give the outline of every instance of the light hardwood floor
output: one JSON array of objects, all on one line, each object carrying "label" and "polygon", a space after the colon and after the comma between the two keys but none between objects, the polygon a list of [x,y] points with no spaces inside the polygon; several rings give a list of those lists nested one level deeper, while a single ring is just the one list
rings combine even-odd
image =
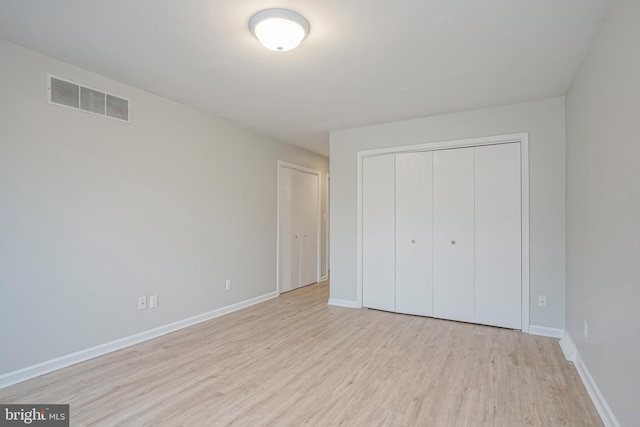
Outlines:
[{"label": "light hardwood floor", "polygon": [[137,426],[212,426],[225,425],[248,426],[506,426],[602,426],[600,419],[572,364],[564,360],[556,339],[538,337],[503,329],[375,311],[327,306],[328,282],[283,294],[279,298],[113,353],[0,390],[0,403],[70,403],[72,425]]}]

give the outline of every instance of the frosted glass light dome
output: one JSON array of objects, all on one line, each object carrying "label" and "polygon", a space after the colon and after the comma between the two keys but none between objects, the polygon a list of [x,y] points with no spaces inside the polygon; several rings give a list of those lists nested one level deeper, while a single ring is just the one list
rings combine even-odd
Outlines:
[{"label": "frosted glass light dome", "polygon": [[251,31],[262,44],[267,48],[276,51],[287,51],[293,49],[299,45],[309,32],[310,27],[306,19],[297,13],[286,9],[268,9],[256,13],[251,19],[249,23]]}]

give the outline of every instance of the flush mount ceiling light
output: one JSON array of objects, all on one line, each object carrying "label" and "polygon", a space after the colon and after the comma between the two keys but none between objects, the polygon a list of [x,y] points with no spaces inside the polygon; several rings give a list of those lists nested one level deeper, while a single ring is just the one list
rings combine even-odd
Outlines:
[{"label": "flush mount ceiling light", "polygon": [[299,14],[290,10],[284,9],[267,9],[257,13],[250,19],[249,24],[251,31],[262,44],[267,48],[276,51],[287,51],[293,49],[299,45],[309,32],[309,24],[305,18]]}]

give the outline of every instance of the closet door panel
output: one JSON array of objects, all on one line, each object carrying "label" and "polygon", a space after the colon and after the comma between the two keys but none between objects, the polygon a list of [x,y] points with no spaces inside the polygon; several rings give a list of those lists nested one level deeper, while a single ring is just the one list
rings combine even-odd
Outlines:
[{"label": "closet door panel", "polygon": [[433,156],[432,152],[396,154],[396,312],[428,316],[433,316]]},{"label": "closet door panel", "polygon": [[280,239],[279,244],[279,291],[284,293],[298,287],[298,278],[299,272],[297,268],[297,263],[299,248],[294,243],[292,192],[293,182],[293,170],[288,168],[281,168],[280,172],[279,193],[279,235]]},{"label": "closet door panel", "polygon": [[301,249],[300,254],[300,286],[305,286],[317,282],[318,274],[318,268],[317,264],[318,256],[317,240],[318,228],[318,176],[313,174],[298,171],[298,190],[297,194],[299,202],[298,207],[300,215],[299,234]]},{"label": "closet door panel", "polygon": [[363,306],[388,311],[395,311],[395,166],[394,155],[368,157],[363,159],[362,182],[362,254]]},{"label": "closet door panel", "polygon": [[279,292],[286,292],[317,281],[318,273],[318,175],[287,167],[281,167],[279,173]]},{"label": "closet door panel", "polygon": [[475,245],[476,249],[475,272],[475,310],[477,323],[486,324],[517,329],[521,329],[521,195],[520,144],[514,143],[479,147],[475,147]]},{"label": "closet door panel", "polygon": [[470,322],[474,322],[474,158],[474,148],[462,148],[438,151],[434,151],[434,265],[434,317]]}]

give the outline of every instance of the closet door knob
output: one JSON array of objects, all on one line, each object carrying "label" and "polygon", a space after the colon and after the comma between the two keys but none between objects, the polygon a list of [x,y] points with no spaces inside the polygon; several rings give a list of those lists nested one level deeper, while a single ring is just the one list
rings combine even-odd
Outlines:
[{"label": "closet door knob", "polygon": [[411,243],[415,243],[416,242],[414,238],[413,240],[412,238]]},{"label": "closet door knob", "polygon": [[454,245],[457,243],[455,241],[451,241],[451,244]]}]

